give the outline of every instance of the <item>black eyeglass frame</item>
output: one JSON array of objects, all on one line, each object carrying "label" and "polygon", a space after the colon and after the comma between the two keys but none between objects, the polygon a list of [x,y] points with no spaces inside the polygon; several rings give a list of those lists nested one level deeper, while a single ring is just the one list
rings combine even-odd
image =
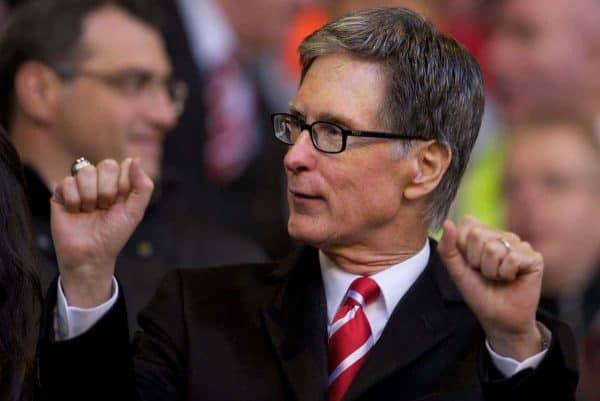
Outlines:
[{"label": "black eyeglass frame", "polygon": [[[275,119],[279,117],[289,117],[298,121],[301,134],[304,130],[308,130],[314,147],[319,151],[324,153],[333,154],[342,153],[346,148],[347,136],[392,139],[415,140],[425,141],[430,140],[421,136],[396,133],[372,131],[350,130],[342,127],[335,123],[327,121],[316,121],[310,124],[303,122],[298,116],[287,113],[272,113],[271,118],[274,134],[279,141],[288,145],[293,145],[294,143],[287,142],[285,141],[277,135],[276,128]],[[313,128],[316,124],[327,124],[336,128],[339,129],[342,136],[342,143],[340,151],[327,151],[319,148],[314,138],[316,134],[314,133]]]}]

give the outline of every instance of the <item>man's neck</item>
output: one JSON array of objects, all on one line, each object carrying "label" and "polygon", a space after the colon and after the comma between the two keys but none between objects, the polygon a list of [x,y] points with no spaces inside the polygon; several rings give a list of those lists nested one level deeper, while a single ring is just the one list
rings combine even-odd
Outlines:
[{"label": "man's neck", "polygon": [[424,244],[427,239],[427,233],[426,229],[419,229],[409,233],[397,233],[397,235],[386,235],[379,241],[373,241],[373,238],[369,238],[369,243],[360,243],[349,245],[323,246],[319,248],[338,266],[349,273],[361,275],[371,275],[380,272],[413,256],[423,249]]},{"label": "man's neck", "polygon": [[17,123],[11,128],[10,137],[23,163],[28,165],[35,170],[49,190],[52,191],[57,182],[69,174],[70,165],[75,158],[57,142],[52,134],[43,128],[32,126],[26,123]]}]

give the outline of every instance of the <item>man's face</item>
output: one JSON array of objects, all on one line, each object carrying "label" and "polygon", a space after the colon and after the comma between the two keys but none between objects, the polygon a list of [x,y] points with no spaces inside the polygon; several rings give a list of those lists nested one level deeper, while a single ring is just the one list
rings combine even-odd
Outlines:
[{"label": "man's face", "polygon": [[[290,213],[288,229],[291,236],[324,250],[353,245],[371,247],[382,238],[394,238],[401,232],[403,189],[410,175],[406,160],[392,160],[389,141],[349,137],[345,152],[337,154],[326,154],[315,149],[307,131],[303,131],[295,144],[290,147],[284,159],[288,182],[288,198]],[[291,103],[291,112],[297,114],[307,123],[318,121],[334,122],[348,129],[387,131],[378,118],[380,107],[384,103],[385,75],[379,65],[337,54],[319,57],[310,68]]]},{"label": "man's face", "polygon": [[[176,112],[164,86],[142,86],[135,77],[146,76],[158,81],[163,80],[169,76],[171,69],[161,38],[158,32],[115,7],[106,7],[90,15],[85,21],[82,42],[89,55],[76,68],[76,75],[62,85],[60,104],[56,117],[55,131],[72,157],[84,156],[96,163],[106,158],[121,160],[127,157],[140,157],[144,169],[153,178],[159,178],[163,145],[164,133],[176,124]],[[115,77],[129,76],[118,87],[88,74]]]},{"label": "man's face", "polygon": [[553,126],[522,129],[512,132],[507,151],[505,186],[507,209],[508,227],[527,241],[544,256],[546,267],[544,274],[545,287],[552,293],[566,287],[573,281],[581,280],[587,269],[594,266],[600,254],[600,164],[598,155],[578,133],[574,132],[577,128],[557,125]]},{"label": "man's face", "polygon": [[580,19],[589,0],[549,0],[542,3],[536,0],[508,0],[501,8],[497,27],[490,41],[490,70],[495,79],[495,94],[507,119],[513,123],[542,110],[551,110],[580,107],[578,101],[585,101],[591,77],[586,66],[590,62],[589,40],[584,33]]}]

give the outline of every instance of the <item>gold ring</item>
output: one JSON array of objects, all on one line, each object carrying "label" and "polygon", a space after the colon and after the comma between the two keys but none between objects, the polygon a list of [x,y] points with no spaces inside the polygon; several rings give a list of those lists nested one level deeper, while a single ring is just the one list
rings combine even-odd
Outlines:
[{"label": "gold ring", "polygon": [[74,176],[78,173],[78,171],[85,167],[92,164],[91,163],[91,162],[84,157],[80,157],[75,160],[71,166],[71,175]]}]

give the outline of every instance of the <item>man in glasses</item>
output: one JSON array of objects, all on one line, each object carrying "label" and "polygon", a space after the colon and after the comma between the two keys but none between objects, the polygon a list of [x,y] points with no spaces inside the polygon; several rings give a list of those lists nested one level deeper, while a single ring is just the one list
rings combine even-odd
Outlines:
[{"label": "man in glasses", "polygon": [[[242,240],[203,229],[193,209],[180,194],[179,173],[160,169],[165,132],[174,127],[185,103],[186,85],[172,76],[171,67],[160,33],[155,12],[146,1],[62,0],[45,0],[26,3],[18,8],[0,42],[0,115],[27,168],[26,173],[38,245],[45,262],[41,272],[45,289],[57,273],[56,259],[50,235],[50,212],[48,202],[58,181],[67,174],[74,158],[85,157],[95,164],[107,158],[121,160],[127,157],[139,157],[142,168],[159,186],[146,217],[121,255],[117,270],[128,300],[132,328],[138,311],[146,304],[167,268],[175,266],[196,266],[245,260],[246,256],[255,259],[262,253]],[[237,256],[231,249],[239,249],[241,255]]]},{"label": "man in glasses", "polygon": [[[80,198],[89,192],[70,177],[60,183],[52,203],[55,241],[60,253],[64,294],[57,294],[57,300],[79,306],[86,321],[62,324],[59,312],[52,323],[74,335],[60,336],[46,330],[40,349],[40,392],[51,398],[77,398],[82,388],[109,387],[92,395],[110,399],[110,388],[122,388],[130,399],[183,400],[507,400],[550,399],[572,400],[577,375],[570,335],[564,325],[536,313],[543,269],[541,256],[512,233],[488,229],[473,219],[444,223],[444,235],[439,245],[427,238],[428,230],[442,225],[479,129],[483,107],[483,86],[480,69],[472,56],[452,39],[441,34],[419,16],[404,9],[386,8],[360,11],[330,23],[307,38],[300,47],[303,72],[299,88],[289,105],[289,112],[273,115],[274,135],[289,146],[283,162],[287,173],[290,236],[307,244],[296,256],[280,264],[249,265],[206,271],[179,271],[170,275],[140,319],[145,332],[139,336],[132,360],[124,332],[123,297],[112,285],[112,261],[141,216],[154,186],[137,164],[121,163],[120,174],[128,179],[122,189],[113,185],[108,192],[121,196],[105,211],[82,212]],[[115,173],[100,165],[84,167],[79,173],[91,177],[115,177]],[[77,323],[77,333],[68,329]]]}]

